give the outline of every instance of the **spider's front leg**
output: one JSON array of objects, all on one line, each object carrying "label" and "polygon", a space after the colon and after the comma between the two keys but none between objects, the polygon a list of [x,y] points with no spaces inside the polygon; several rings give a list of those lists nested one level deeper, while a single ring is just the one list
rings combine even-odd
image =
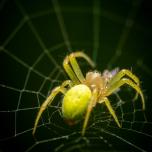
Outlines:
[{"label": "spider's front leg", "polygon": [[[110,81],[109,84],[112,85],[121,79],[125,76],[127,76],[131,79],[139,86],[140,86],[140,82],[137,76],[133,74],[130,70],[124,69],[123,69],[120,71],[115,75],[113,77]],[[133,100],[136,100],[138,98],[138,94],[137,92]]]},{"label": "spider's front leg", "polygon": [[47,106],[51,104],[56,95],[60,92],[64,94],[65,94],[66,90],[65,86],[66,87],[68,85],[71,87],[73,85],[71,81],[69,80],[67,80],[63,82],[62,85],[57,87],[53,89],[51,93],[43,103],[41,106],[39,111],[38,112],[37,116],[35,120],[34,126],[32,134],[34,135],[38,124],[40,118],[42,114],[47,107]]},{"label": "spider's front leg", "polygon": [[107,89],[106,96],[108,96],[114,92],[123,85],[126,84],[130,86],[136,90],[138,94],[140,94],[142,102],[142,109],[145,110],[145,103],[144,96],[140,87],[131,80],[126,78],[124,78],[120,79],[120,80],[115,82],[115,83],[111,85],[112,84],[109,84],[109,88]]},{"label": "spider's front leg", "polygon": [[120,71],[115,75],[113,77],[110,81],[109,84],[110,82],[110,86],[111,85],[118,81],[123,77],[126,75],[127,76],[133,80],[139,87],[140,83],[140,82],[137,76],[133,74],[130,70],[124,69],[123,69]]}]

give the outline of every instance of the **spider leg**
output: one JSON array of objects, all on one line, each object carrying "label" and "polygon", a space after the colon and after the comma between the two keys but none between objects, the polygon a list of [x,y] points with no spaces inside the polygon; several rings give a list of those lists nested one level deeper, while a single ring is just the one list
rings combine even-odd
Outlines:
[{"label": "spider leg", "polygon": [[[110,81],[109,84],[111,85],[118,81],[123,77],[126,75],[130,78],[139,86],[140,86],[140,82],[137,76],[133,74],[130,70],[124,69],[120,71],[115,75],[114,76]],[[137,92],[133,100],[136,100],[138,98],[138,94]]]},{"label": "spider leg", "polygon": [[32,134],[34,135],[36,131],[37,126],[40,118],[42,114],[49,104],[51,104],[56,95],[60,92],[64,94],[65,94],[66,90],[66,88],[63,88],[68,85],[71,86],[72,84],[73,83],[69,80],[67,80],[63,82],[62,85],[57,87],[53,89],[51,93],[43,103],[41,106],[39,111],[38,112],[37,116],[35,120],[34,126]]},{"label": "spider leg", "polygon": [[86,113],[85,118],[83,125],[82,131],[81,135],[82,134],[83,137],[85,133],[85,132],[88,122],[92,109],[96,103],[98,95],[98,94],[97,90],[94,90],[92,94],[92,96],[89,103]]},{"label": "spider leg", "polygon": [[78,79],[72,69],[69,64],[69,56],[68,56],[64,59],[63,64],[63,66],[66,72],[74,84],[79,84],[80,83]]},{"label": "spider leg", "polygon": [[[113,117],[118,126],[121,127],[121,126],[116,115],[114,110],[108,98],[106,97],[105,97],[101,100],[103,100],[103,103],[104,101],[110,113]],[[100,103],[100,102],[99,101],[99,103]]]},{"label": "spider leg", "polygon": [[94,62],[85,54],[82,52],[73,52],[75,53],[71,53],[65,60],[66,64],[67,63],[70,61],[72,67],[77,77],[81,83],[84,82],[85,79],[78,64],[76,60],[76,57],[79,57],[84,58],[93,68],[95,66]]},{"label": "spider leg", "polygon": [[142,102],[142,109],[145,110],[145,102],[143,94],[141,88],[131,80],[127,78],[122,78],[122,79],[116,82],[112,85],[110,85],[110,86],[107,90],[106,96],[109,96],[111,94],[120,87],[125,84],[129,85],[130,86],[136,90],[138,94],[140,94]]},{"label": "spider leg", "polygon": [[113,77],[110,81],[111,85],[118,81],[123,77],[126,75],[130,78],[139,86],[140,83],[138,77],[131,72],[130,70],[124,69],[120,71],[115,75]]},{"label": "spider leg", "polygon": [[73,85],[72,81],[70,80],[66,80],[63,82],[62,83],[61,87],[66,87],[67,86],[72,87]]}]

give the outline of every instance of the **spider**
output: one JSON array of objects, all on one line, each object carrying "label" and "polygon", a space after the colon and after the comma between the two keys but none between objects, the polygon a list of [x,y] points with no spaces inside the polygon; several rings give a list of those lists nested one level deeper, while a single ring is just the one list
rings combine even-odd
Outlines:
[{"label": "spider", "polygon": [[57,94],[61,92],[63,94],[64,94],[62,105],[62,113],[63,117],[69,125],[72,125],[76,123],[84,118],[84,121],[81,133],[83,137],[84,136],[91,112],[93,108],[98,104],[96,103],[104,103],[112,116],[118,127],[122,127],[111,104],[108,98],[111,94],[115,93],[118,89],[125,84],[129,85],[131,87],[136,90],[136,93],[135,98],[137,98],[139,93],[141,97],[142,105],[142,109],[145,110],[145,104],[144,97],[142,91],[140,87],[140,82],[137,76],[134,75],[131,71],[126,69],[118,70],[115,69],[111,71],[107,70],[106,70],[101,74],[100,72],[96,71],[91,71],[86,73],[86,77],[84,77],[77,62],[76,58],[82,58],[86,60],[92,67],[96,67],[94,63],[85,53],[81,52],[74,52],[67,56],[66,56],[63,62],[63,66],[66,72],[70,79],[71,80],[66,80],[59,86],[55,87],[47,98],[42,104],[35,120],[35,122],[32,134],[34,135],[40,118],[42,114],[47,107],[47,106],[51,104]]}]

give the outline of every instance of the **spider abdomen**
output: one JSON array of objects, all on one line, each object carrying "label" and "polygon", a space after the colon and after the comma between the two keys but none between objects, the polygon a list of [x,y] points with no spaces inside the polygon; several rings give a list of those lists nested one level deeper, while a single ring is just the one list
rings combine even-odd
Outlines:
[{"label": "spider abdomen", "polygon": [[62,110],[63,116],[64,118],[67,122],[76,121],[80,119],[84,113],[87,107],[91,97],[91,91],[88,86],[87,86],[83,84],[79,84],[81,85],[77,85],[73,87],[69,90],[66,93],[63,99]]}]

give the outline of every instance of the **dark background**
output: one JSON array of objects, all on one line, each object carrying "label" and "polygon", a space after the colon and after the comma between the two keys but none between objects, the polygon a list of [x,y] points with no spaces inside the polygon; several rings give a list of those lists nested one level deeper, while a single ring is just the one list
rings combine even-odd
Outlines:
[{"label": "dark background", "polygon": [[[148,0],[101,0],[91,1],[79,0],[75,1],[65,0],[60,0],[56,1],[46,0],[21,1],[1,0],[0,3],[0,67],[1,71],[0,76],[0,151],[4,152],[9,151],[26,151],[29,147],[29,151],[85,151],[145,151],[150,151],[152,148],[152,101],[151,89],[152,71],[151,64],[152,56],[152,6]],[[59,111],[61,96],[57,97],[54,105],[46,111],[40,124],[45,124],[38,128],[34,139],[32,135],[32,129],[37,110],[48,94],[53,87],[60,84],[64,80],[68,78],[62,69],[62,62],[65,56],[70,53],[78,50],[82,50],[92,58],[96,64],[96,68],[101,72],[106,69],[112,69],[116,67],[130,69],[140,78],[143,91],[145,96],[146,106],[146,111],[142,112],[140,97],[134,105],[131,101],[123,106],[125,114],[122,123],[122,129],[117,128],[110,118],[110,122],[100,119],[109,116],[107,112],[104,114],[105,107],[100,106],[95,109],[90,120],[90,126],[87,131],[85,139],[80,134],[82,122],[76,126],[70,127],[63,121]],[[134,93],[133,90],[124,89],[120,94],[123,101],[131,100]],[[84,61],[79,59],[83,73],[87,72],[90,68]],[[117,115],[121,118],[120,108],[117,108]],[[111,96],[112,101],[119,100]],[[100,122],[93,125],[97,120]],[[48,119],[52,121],[48,124]]]}]

